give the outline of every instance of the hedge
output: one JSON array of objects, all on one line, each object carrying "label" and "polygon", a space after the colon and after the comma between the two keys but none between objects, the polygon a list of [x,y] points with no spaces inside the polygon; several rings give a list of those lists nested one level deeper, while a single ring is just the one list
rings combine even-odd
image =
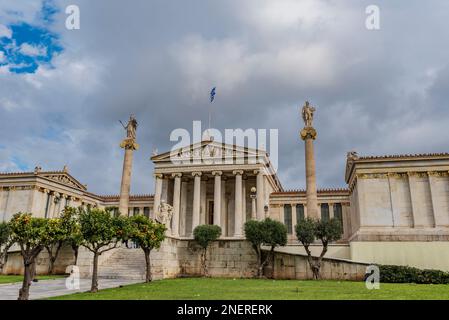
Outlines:
[{"label": "hedge", "polygon": [[380,283],[405,283],[428,284],[449,284],[449,272],[439,271],[441,270],[420,269],[412,267],[405,266],[387,265],[379,265],[380,275]]}]

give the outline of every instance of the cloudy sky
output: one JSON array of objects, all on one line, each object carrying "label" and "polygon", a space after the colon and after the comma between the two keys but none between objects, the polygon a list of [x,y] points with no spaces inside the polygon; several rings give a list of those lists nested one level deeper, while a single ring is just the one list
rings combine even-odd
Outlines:
[{"label": "cloudy sky", "polygon": [[[307,99],[317,108],[315,126],[318,132],[316,143],[318,187],[344,187],[344,170],[346,151],[355,150],[364,155],[436,152],[449,152],[449,2],[444,0],[421,1],[261,0],[225,0],[221,1],[189,0],[67,0],[0,0],[0,171],[25,171],[40,165],[45,170],[61,169],[67,163],[72,174],[88,186],[90,191],[101,194],[118,194],[123,153],[118,145],[124,133],[118,119],[126,120],[131,112],[139,119],[138,138],[141,148],[135,155],[132,193],[153,193],[152,163],[148,160],[154,148],[165,152],[175,144],[169,140],[170,132],[177,127],[191,130],[193,120],[207,121],[209,104],[208,95],[212,85],[217,87],[212,126],[218,128],[254,128],[279,129],[279,176],[286,189],[304,187],[304,151],[298,133],[302,126],[299,109]],[[81,14],[81,30],[67,30],[65,7],[78,4]],[[369,30],[365,27],[366,7],[372,3],[380,7],[380,30]]]}]

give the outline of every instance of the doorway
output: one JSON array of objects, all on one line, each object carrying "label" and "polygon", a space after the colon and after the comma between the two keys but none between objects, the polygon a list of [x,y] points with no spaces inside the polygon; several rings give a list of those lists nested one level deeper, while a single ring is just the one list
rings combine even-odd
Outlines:
[{"label": "doorway", "polygon": [[212,225],[214,224],[214,202],[215,201],[212,200],[208,201],[207,219],[206,223]]}]

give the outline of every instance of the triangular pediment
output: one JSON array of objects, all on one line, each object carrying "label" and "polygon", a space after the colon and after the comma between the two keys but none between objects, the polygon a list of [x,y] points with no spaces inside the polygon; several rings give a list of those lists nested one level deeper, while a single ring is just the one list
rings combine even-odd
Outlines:
[{"label": "triangular pediment", "polygon": [[239,157],[255,157],[259,156],[266,157],[267,153],[266,151],[234,145],[211,141],[204,141],[179,148],[151,157],[151,161],[158,162],[169,161],[175,158],[183,159],[184,158],[216,158]]},{"label": "triangular pediment", "polygon": [[45,178],[70,187],[75,188],[86,191],[87,190],[86,186],[82,184],[77,180],[69,174],[66,172],[47,172],[39,174],[39,177]]}]

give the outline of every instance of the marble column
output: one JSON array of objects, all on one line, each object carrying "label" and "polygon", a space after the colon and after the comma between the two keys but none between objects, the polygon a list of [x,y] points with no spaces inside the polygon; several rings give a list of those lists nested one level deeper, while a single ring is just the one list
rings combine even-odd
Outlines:
[{"label": "marble column", "polygon": [[181,189],[181,178],[182,174],[180,173],[173,173],[172,176],[174,179],[173,203],[172,229],[172,235],[177,236],[179,236],[179,231],[180,211]]},{"label": "marble column", "polygon": [[190,183],[186,180],[187,181],[181,181],[181,195],[180,208],[179,235],[182,236],[186,236],[186,219],[187,201],[187,197],[188,183]]},{"label": "marble column", "polygon": [[192,175],[194,178],[194,184],[193,205],[193,209],[192,214],[193,212],[192,221],[192,234],[195,227],[197,227],[200,223],[200,216],[201,184],[201,177],[202,173],[200,172],[193,172]]},{"label": "marble column", "polygon": [[226,181],[227,177],[223,176],[221,178],[221,221],[222,235],[224,236],[228,236],[228,226],[227,228],[228,222],[228,215],[227,210],[228,210],[227,206],[226,191]]},{"label": "marble column", "polygon": [[297,217],[296,204],[294,203],[291,204],[292,220],[292,234],[295,235],[296,233],[295,229],[297,222]]},{"label": "marble column", "polygon": [[163,175],[161,174],[154,174],[155,182],[155,191],[153,209],[153,217],[154,219],[157,215],[158,210],[159,212],[159,207],[161,203],[162,187],[162,181]]},{"label": "marble column", "polygon": [[306,200],[308,211],[308,216],[314,218],[319,218],[320,216],[318,208],[317,199],[316,175],[315,166],[314,149],[313,142],[316,137],[316,132],[314,128],[310,126],[306,126],[301,132],[301,137],[305,142],[305,160],[306,182]]},{"label": "marble column", "polygon": [[256,197],[253,197],[252,195],[251,200],[251,218],[252,220],[256,220],[257,219],[256,202]]},{"label": "marble column", "polygon": [[264,177],[263,170],[255,170],[254,173],[257,174],[256,181],[256,197],[257,205],[256,203],[257,216],[257,220],[263,220],[265,215],[264,208],[265,204],[264,197]]},{"label": "marble column", "polygon": [[236,237],[240,237],[243,235],[242,224],[243,219],[242,216],[242,180],[243,170],[236,170],[232,172],[235,176],[235,208],[234,235]]},{"label": "marble column", "polygon": [[214,215],[213,220],[214,224],[220,226],[221,228],[221,196],[222,198],[221,189],[221,178],[222,172],[220,171],[213,171],[212,174],[214,177]]},{"label": "marble column", "polygon": [[334,218],[334,203],[328,203],[329,211],[329,217],[330,219]]}]

